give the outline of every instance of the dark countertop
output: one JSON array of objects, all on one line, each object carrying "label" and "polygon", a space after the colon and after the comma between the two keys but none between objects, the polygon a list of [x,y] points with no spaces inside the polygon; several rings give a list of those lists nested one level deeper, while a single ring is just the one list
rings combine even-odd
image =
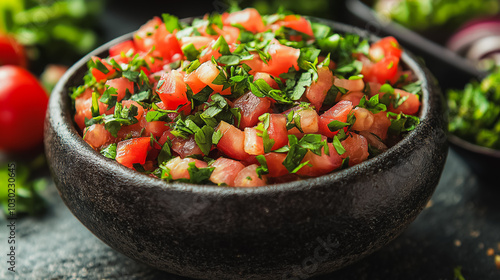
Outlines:
[{"label": "dark countertop", "polygon": [[[461,265],[464,279],[500,279],[500,271],[495,267],[494,258],[486,253],[490,247],[496,254],[500,254],[500,188],[492,182],[482,182],[455,152],[451,150],[440,182],[428,206],[401,236],[374,254],[354,264],[332,274],[316,278],[317,280],[340,279],[374,280],[379,279],[454,279],[454,268]],[[8,271],[6,261],[7,223],[4,219],[0,222],[1,252],[0,279],[133,279],[150,280],[155,279],[178,280],[187,278],[167,274],[131,260],[105,245],[84,227],[70,212],[59,197],[53,182],[43,194],[49,202],[49,208],[46,214],[39,218],[29,217],[17,219],[17,251],[17,271],[15,275]]]}]

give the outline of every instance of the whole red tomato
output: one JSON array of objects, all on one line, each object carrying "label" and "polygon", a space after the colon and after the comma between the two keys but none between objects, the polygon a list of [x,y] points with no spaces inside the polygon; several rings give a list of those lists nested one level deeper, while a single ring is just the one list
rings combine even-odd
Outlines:
[{"label": "whole red tomato", "polygon": [[9,65],[7,66],[0,66],[0,149],[9,153],[27,151],[41,144],[43,137],[44,120],[48,102],[48,96],[44,89],[35,77],[25,69],[18,66]]},{"label": "whole red tomato", "polygon": [[18,43],[14,38],[8,35],[4,34],[0,32],[0,65],[18,65],[26,68],[27,61],[25,53],[23,46]]}]

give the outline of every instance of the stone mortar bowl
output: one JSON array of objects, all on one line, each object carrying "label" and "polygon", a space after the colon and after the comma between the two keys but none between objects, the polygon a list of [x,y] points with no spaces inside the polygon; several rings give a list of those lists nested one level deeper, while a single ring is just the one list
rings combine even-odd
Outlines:
[{"label": "stone mortar bowl", "polygon": [[[52,175],[63,201],[76,217],[95,235],[114,249],[135,260],[174,274],[201,279],[302,279],[331,272],[357,261],[385,245],[396,237],[412,222],[425,206],[438,183],[447,156],[446,123],[442,97],[432,75],[412,55],[405,53],[402,58],[403,63],[417,75],[423,86],[421,120],[417,128],[383,154],[350,168],[317,178],[255,188],[236,188],[178,183],[169,183],[138,173],[102,156],[83,141],[74,125],[68,89],[81,84],[90,56],[106,56],[108,47],[132,37],[129,33],[108,43],[89,54],[70,68],[57,85],[51,96],[45,126],[45,148]],[[356,33],[373,41],[376,37],[356,28],[325,20],[313,19],[331,26],[339,33]]]}]

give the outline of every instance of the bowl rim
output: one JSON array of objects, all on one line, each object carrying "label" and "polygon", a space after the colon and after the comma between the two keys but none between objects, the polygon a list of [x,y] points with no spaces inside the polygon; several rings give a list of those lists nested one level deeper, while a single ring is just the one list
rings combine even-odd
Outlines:
[{"label": "bowl rim", "polygon": [[[321,185],[325,179],[332,182],[372,170],[379,170],[378,162],[398,155],[398,151],[412,147],[412,140],[419,135],[425,135],[426,123],[431,122],[435,117],[432,112],[431,95],[440,95],[440,90],[434,83],[432,74],[425,67],[415,56],[406,50],[403,52],[401,60],[408,68],[412,70],[418,81],[421,81],[422,94],[420,95],[421,105],[419,112],[420,124],[394,145],[384,152],[359,164],[321,176],[294,181],[249,188],[243,187],[232,187],[213,185],[184,183],[178,182],[169,182],[143,174],[128,168],[111,159],[105,157],[90,147],[83,139],[77,131],[73,118],[73,111],[68,93],[69,88],[67,85],[70,80],[81,68],[86,66],[92,56],[101,56],[107,53],[109,47],[132,38],[135,31],[120,36],[98,47],[86,55],[70,67],[53,89],[49,103],[49,109],[47,113],[47,118],[56,133],[62,129],[67,129],[65,137],[70,137],[67,142],[71,144],[76,144],[80,154],[84,156],[95,157],[96,164],[104,164],[117,175],[136,180],[140,179],[140,187],[160,187],[164,190],[189,192],[207,195],[247,195],[291,191],[299,191],[312,188]],[[340,34],[355,34],[371,42],[381,38],[366,30],[350,25],[330,20],[312,17],[308,17],[311,21],[326,24]],[[54,122],[58,122],[58,127],[54,126]],[[65,99],[59,101],[60,97]],[[182,19],[188,20],[193,18]]]},{"label": "bowl rim", "polygon": [[448,137],[449,142],[452,144],[463,149],[473,153],[478,154],[489,157],[500,159],[500,150],[498,150],[478,145],[468,141],[454,134],[450,133]]}]

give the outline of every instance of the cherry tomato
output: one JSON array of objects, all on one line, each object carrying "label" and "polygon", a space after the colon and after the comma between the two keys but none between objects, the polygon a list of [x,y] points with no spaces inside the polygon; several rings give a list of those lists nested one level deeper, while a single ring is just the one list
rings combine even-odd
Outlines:
[{"label": "cherry tomato", "polygon": [[23,46],[18,43],[14,38],[8,35],[0,33],[0,65],[18,65],[22,67],[26,67],[27,63],[25,52]]},{"label": "cherry tomato", "polygon": [[44,121],[48,100],[48,95],[35,77],[29,72],[23,68],[16,66],[8,65],[10,66],[0,66],[0,150],[7,152],[18,152],[27,151],[41,144],[43,139]]}]

